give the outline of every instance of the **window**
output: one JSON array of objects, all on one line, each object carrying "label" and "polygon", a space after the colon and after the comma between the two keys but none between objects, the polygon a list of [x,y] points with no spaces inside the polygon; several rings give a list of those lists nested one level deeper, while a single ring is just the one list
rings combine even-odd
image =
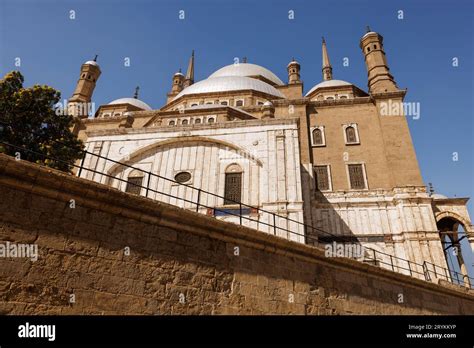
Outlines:
[{"label": "window", "polygon": [[260,101],[259,102],[258,100],[257,105],[264,105],[264,102]]},{"label": "window", "polygon": [[349,180],[350,184],[350,188],[356,190],[366,189],[366,185],[363,164],[349,164],[348,167]]},{"label": "window", "polygon": [[138,195],[140,194],[142,182],[143,180],[143,175],[140,171],[134,170],[129,174],[126,187],[126,192]]},{"label": "window", "polygon": [[221,101],[220,104],[226,106],[228,105],[228,101]]},{"label": "window", "polygon": [[172,120],[170,121],[169,121],[168,125],[171,126],[175,126],[175,122],[176,121]]},{"label": "window", "polygon": [[334,97],[326,97],[326,100],[334,100]]},{"label": "window", "polygon": [[201,119],[198,118],[194,120],[195,125],[196,124],[200,124],[201,123]]},{"label": "window", "polygon": [[357,129],[357,125],[353,124],[349,125],[344,126],[344,135],[346,143],[347,144],[359,144],[359,139]]},{"label": "window", "polygon": [[204,104],[208,105],[212,105],[214,103],[212,102],[207,102]]},{"label": "window", "polygon": [[208,123],[214,123],[215,121],[215,119],[213,118],[209,118],[208,121]]},{"label": "window", "polygon": [[232,164],[227,167],[225,173],[225,177],[224,200],[224,205],[230,205],[239,203],[241,200],[242,168],[237,164]]},{"label": "window", "polygon": [[241,107],[244,106],[244,100],[236,100],[235,104],[237,107]]},{"label": "window", "polygon": [[181,124],[184,125],[188,125],[188,121],[189,120],[185,119],[183,120],[182,120]]},{"label": "window", "polygon": [[329,166],[325,165],[314,166],[315,181],[317,190],[322,191],[326,191],[331,190],[329,171]]},{"label": "window", "polygon": [[321,146],[325,145],[324,128],[323,126],[318,126],[320,127],[313,128],[311,133],[312,141],[312,146]]},{"label": "window", "polygon": [[192,103],[191,106],[192,107],[198,106],[198,104],[196,103]]},{"label": "window", "polygon": [[348,99],[348,97],[346,96],[340,96],[340,99]]},{"label": "window", "polygon": [[122,114],[118,113],[114,113],[116,114],[113,116],[118,117]]},{"label": "window", "polygon": [[184,171],[176,174],[174,178],[176,182],[180,183],[184,183],[188,182],[191,178],[191,173]]}]

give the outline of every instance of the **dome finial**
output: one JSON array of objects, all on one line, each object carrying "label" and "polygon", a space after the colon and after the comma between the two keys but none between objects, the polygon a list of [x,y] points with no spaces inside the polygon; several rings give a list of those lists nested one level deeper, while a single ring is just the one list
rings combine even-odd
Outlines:
[{"label": "dome finial", "polygon": [[97,61],[98,55],[96,54],[93,60],[95,63]]},{"label": "dome finial", "polygon": [[243,57],[242,60],[243,63],[247,63],[247,57]]},{"label": "dome finial", "polygon": [[322,38],[322,43],[325,43],[325,39],[323,35]]},{"label": "dome finial", "polygon": [[366,33],[371,32],[371,30],[368,24],[366,27],[366,32],[368,32]]},{"label": "dome finial", "polygon": [[140,88],[138,85],[135,89],[134,98],[137,99],[138,99],[138,93]]}]

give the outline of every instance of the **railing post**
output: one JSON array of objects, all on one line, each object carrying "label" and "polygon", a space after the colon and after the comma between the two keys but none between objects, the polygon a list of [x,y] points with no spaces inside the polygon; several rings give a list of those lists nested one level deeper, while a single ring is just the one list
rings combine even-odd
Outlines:
[{"label": "railing post", "polygon": [[83,155],[81,161],[80,168],[78,173],[78,177],[82,176],[81,175],[81,171],[82,173],[83,166],[87,152],[84,149],[83,151]]},{"label": "railing post", "polygon": [[457,284],[461,284],[460,283],[458,275],[458,272],[455,271],[456,276]]},{"label": "railing post", "polygon": [[239,207],[240,213],[239,218],[240,216],[240,225],[242,225],[242,204],[243,203],[239,202]]},{"label": "railing post", "polygon": [[201,189],[199,187],[198,192],[198,194],[196,206],[196,212],[199,212],[200,204]]},{"label": "railing post", "polygon": [[148,172],[148,177],[146,191],[146,197],[148,197],[149,187],[150,186],[151,172]]},{"label": "railing post", "polygon": [[445,269],[446,279],[448,281],[450,281],[450,277],[448,275],[448,269],[447,268],[443,268]]},{"label": "railing post", "polygon": [[376,251],[377,250],[373,249],[374,264],[376,267],[377,265]]},{"label": "railing post", "polygon": [[393,263],[393,258],[391,254],[390,256],[391,263],[392,269],[392,271],[395,271]]},{"label": "railing post", "polygon": [[273,223],[274,231],[274,235],[276,235],[276,215],[277,214],[273,213]]},{"label": "railing post", "polygon": [[431,281],[431,279],[429,273],[429,272],[426,261],[424,261],[423,265],[423,269],[425,277],[425,280],[430,281]]},{"label": "railing post", "polygon": [[410,276],[412,276],[412,271],[410,262],[408,259],[408,267],[410,272]]}]

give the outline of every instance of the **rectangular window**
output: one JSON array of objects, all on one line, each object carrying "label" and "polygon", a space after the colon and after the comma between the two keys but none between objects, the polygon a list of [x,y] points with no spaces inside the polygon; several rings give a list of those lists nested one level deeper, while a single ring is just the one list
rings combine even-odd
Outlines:
[{"label": "rectangular window", "polygon": [[140,194],[143,177],[129,177],[127,181],[126,192],[139,195]]},{"label": "rectangular window", "polygon": [[225,173],[225,188],[224,201],[224,205],[229,205],[238,204],[241,200],[241,191],[242,173]]},{"label": "rectangular window", "polygon": [[366,189],[366,187],[364,175],[364,169],[362,164],[348,164],[348,169],[350,184],[351,189]]},{"label": "rectangular window", "polygon": [[321,191],[325,191],[330,190],[329,168],[326,164],[321,166],[315,166],[314,168],[315,178],[317,190]]}]

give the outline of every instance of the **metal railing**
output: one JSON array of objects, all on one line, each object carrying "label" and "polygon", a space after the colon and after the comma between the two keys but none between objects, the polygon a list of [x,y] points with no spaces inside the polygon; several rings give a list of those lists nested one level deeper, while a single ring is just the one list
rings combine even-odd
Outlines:
[{"label": "metal railing", "polygon": [[[178,205],[173,200],[182,202],[181,206],[187,209],[191,209],[214,217],[223,216],[230,216],[235,218],[232,222],[266,232],[292,240],[312,245],[319,248],[328,244],[328,240],[343,243],[358,241],[356,237],[352,236],[336,235],[324,230],[286,216],[279,215],[278,212],[270,211],[227,198],[211,192],[182,183],[142,169],[95,154],[86,150],[82,150],[83,154],[80,164],[72,164],[56,158],[6,142],[0,140],[0,144],[16,149],[20,153],[24,151],[59,163],[68,164],[78,169],[77,176],[82,177],[83,171],[99,175],[101,179],[104,175],[109,181],[109,185],[129,184],[128,180],[84,166],[87,156],[100,160],[109,161],[115,164],[120,168],[128,168],[132,170],[141,172],[143,176],[142,184],[134,186],[139,186],[145,197],[163,201],[163,197],[168,197],[171,204]],[[425,261],[421,264],[369,248],[364,247],[364,256],[362,261],[386,269],[428,281],[433,281],[437,279],[442,279],[452,283],[474,288],[474,278]],[[170,183],[177,188],[181,187],[185,190],[176,190],[176,194],[159,189],[165,185],[159,185],[160,181]],[[232,201],[232,206],[220,207],[214,203],[218,201]],[[207,204],[208,199],[203,199],[206,195],[213,198],[213,204]],[[184,192],[184,197],[179,197],[179,192]],[[66,144],[56,141],[63,146],[67,146]],[[322,244],[321,240],[326,240]]]}]

